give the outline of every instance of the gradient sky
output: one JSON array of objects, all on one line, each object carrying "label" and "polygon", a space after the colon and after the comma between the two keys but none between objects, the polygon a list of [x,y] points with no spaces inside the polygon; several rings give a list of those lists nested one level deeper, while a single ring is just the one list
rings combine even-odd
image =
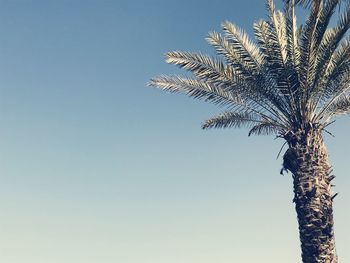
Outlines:
[{"label": "gradient sky", "polygon": [[[0,0],[0,255],[0,262],[9,263],[254,263],[300,263],[300,252],[295,210],[292,201],[292,181],[290,175],[280,176],[281,159],[275,159],[283,142],[272,137],[247,137],[247,130],[224,130],[202,131],[199,126],[204,119],[219,112],[216,107],[178,95],[168,94],[145,86],[147,81],[155,75],[178,73],[177,69],[164,63],[163,53],[175,49],[213,53],[204,40],[208,31],[219,30],[221,21],[230,20],[251,32],[252,23],[266,15],[264,1],[147,0],[143,1],[121,0]],[[349,140],[350,122],[348,117],[344,117],[330,128],[337,137],[326,136],[332,163],[337,177],[335,190],[341,192],[335,203],[336,240],[340,262],[350,262],[350,213]]]}]

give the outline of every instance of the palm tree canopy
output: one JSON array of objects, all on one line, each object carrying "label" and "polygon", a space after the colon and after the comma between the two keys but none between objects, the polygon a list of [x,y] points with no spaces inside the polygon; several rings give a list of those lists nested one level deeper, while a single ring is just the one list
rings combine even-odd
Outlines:
[{"label": "palm tree canopy", "polygon": [[215,48],[218,56],[212,57],[200,53],[196,54],[188,52],[178,51],[166,53],[166,62],[183,68],[191,72],[194,77],[170,76],[162,76],[152,79],[149,85],[171,92],[180,92],[197,99],[201,99],[218,105],[224,108],[224,112],[205,121],[202,128],[250,127],[249,134],[275,134],[283,136],[290,131],[297,131],[306,125],[318,126],[321,130],[340,114],[346,114],[350,112],[350,40],[346,34],[350,26],[350,5],[347,4],[334,27],[329,27],[330,21],[335,11],[342,0],[314,0],[307,18],[303,25],[298,26],[294,10],[294,3],[306,4],[311,1],[286,0],[283,11],[277,11],[272,0],[267,0],[268,18],[255,23],[254,28],[255,41],[250,40],[247,34],[237,26],[227,21],[222,24],[223,33],[211,32],[207,38],[208,43]]}]

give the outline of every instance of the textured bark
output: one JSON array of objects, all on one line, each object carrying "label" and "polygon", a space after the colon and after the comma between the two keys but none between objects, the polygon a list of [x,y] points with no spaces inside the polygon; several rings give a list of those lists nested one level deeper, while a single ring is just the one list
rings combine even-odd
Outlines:
[{"label": "textured bark", "polygon": [[335,247],[335,243],[333,225],[333,198],[331,188],[331,181],[335,178],[331,174],[331,168],[328,159],[328,155],[322,137],[322,132],[317,128],[309,124],[298,131],[288,133],[285,137],[288,143],[289,147],[284,156],[284,168],[291,171],[293,175],[294,191],[294,198],[299,226],[299,231],[302,253],[302,259],[304,263],[338,263]]}]

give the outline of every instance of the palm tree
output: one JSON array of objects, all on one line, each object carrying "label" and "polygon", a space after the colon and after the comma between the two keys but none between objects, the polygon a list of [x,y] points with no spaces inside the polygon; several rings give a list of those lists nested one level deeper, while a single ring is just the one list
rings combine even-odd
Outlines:
[{"label": "palm tree", "polygon": [[[288,148],[283,157],[283,166],[281,173],[288,171],[292,172],[294,191],[294,199],[298,220],[303,262],[311,263],[322,262],[337,263],[333,225],[333,200],[336,195],[332,195],[332,172],[323,138],[326,127],[332,123],[337,116],[350,112],[350,39],[345,36],[350,26],[350,4],[346,6],[335,27],[329,27],[330,21],[341,0],[327,0],[301,1],[284,0],[284,12],[276,10],[272,0],[267,0],[268,19],[254,23],[255,42],[251,41],[245,32],[230,22],[222,23],[223,35],[216,32],[209,33],[207,40],[215,49],[219,56],[213,57],[205,55],[179,51],[166,53],[166,62],[176,65],[189,71],[193,74],[192,78],[177,76],[162,76],[152,79],[149,85],[171,92],[184,93],[191,97],[216,104],[225,108],[224,112],[205,121],[202,125],[203,129],[214,128],[226,128],[246,126],[250,128],[249,134],[264,135],[272,134],[284,139]],[[310,3],[308,17],[303,25],[297,26],[294,4],[306,4]]]}]

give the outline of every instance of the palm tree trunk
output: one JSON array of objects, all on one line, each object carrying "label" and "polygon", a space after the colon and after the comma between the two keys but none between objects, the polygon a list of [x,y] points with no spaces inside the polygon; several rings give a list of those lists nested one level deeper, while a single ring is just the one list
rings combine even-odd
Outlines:
[{"label": "palm tree trunk", "polygon": [[304,263],[338,263],[335,247],[335,242],[333,226],[333,197],[331,187],[331,182],[334,176],[330,175],[331,169],[328,159],[328,155],[325,147],[320,129],[313,127],[310,125],[305,125],[305,127],[294,133],[288,133],[285,138],[290,146],[284,156],[284,168],[289,170],[293,173],[294,195],[293,201],[295,203],[299,226],[299,231],[302,253],[302,259]]}]

